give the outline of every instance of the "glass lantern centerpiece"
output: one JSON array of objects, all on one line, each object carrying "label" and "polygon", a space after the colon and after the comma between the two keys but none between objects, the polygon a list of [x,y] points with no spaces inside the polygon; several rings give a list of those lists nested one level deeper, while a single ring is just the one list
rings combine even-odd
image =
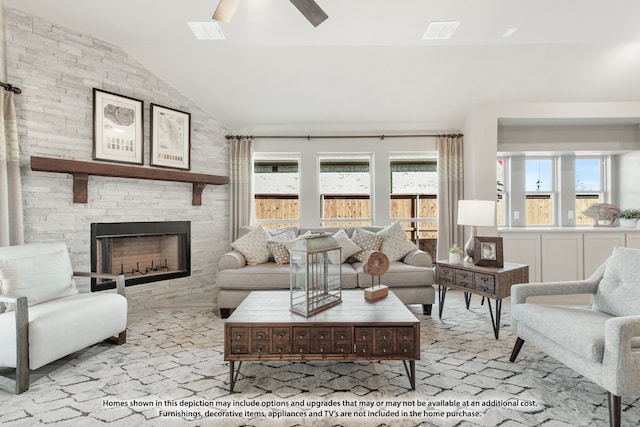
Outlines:
[{"label": "glass lantern centerpiece", "polygon": [[290,253],[290,311],[309,317],[341,302],[341,249],[337,241],[327,233],[308,233],[303,236],[287,242],[286,245]]}]

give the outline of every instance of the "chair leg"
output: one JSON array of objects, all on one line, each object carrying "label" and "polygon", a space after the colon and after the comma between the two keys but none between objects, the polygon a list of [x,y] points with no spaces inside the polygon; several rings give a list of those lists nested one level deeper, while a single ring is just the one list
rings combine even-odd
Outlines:
[{"label": "chair leg", "polygon": [[426,315],[431,315],[432,309],[432,304],[423,304],[422,306],[423,310],[423,314]]},{"label": "chair leg", "polygon": [[117,335],[117,338],[116,336],[108,337],[106,341],[117,345],[121,345],[125,343],[126,343],[126,330],[124,330]]},{"label": "chair leg", "polygon": [[510,362],[514,362],[518,355],[525,341],[521,338],[519,337],[518,336],[510,357]]},{"label": "chair leg", "polygon": [[613,394],[607,391],[608,398],[609,418],[610,423],[610,427],[620,427],[621,423],[621,397]]}]

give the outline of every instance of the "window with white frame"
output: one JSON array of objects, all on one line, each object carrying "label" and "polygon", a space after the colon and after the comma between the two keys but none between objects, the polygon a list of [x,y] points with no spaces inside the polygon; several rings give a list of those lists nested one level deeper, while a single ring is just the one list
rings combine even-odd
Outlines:
[{"label": "window with white frame", "polygon": [[576,225],[588,225],[593,223],[592,219],[581,213],[592,204],[604,202],[605,190],[605,181],[604,176],[605,162],[603,157],[576,157],[575,162],[575,219]]},{"label": "window with white frame", "polygon": [[371,188],[371,154],[320,154],[319,159],[319,184],[320,206],[320,221],[322,226],[341,226],[372,225]]},{"label": "window with white frame", "polygon": [[550,225],[554,224],[555,179],[555,161],[551,158],[527,158],[525,161],[525,186],[526,200],[525,204],[526,214],[526,225]]},{"label": "window with white frame", "polygon": [[390,155],[391,190],[390,211],[390,219],[399,221],[407,232],[408,238],[418,244],[424,240],[437,240],[437,191],[438,187],[437,162],[435,155],[431,156],[424,154],[398,154]]},{"label": "window with white frame", "polygon": [[254,156],[254,224],[270,228],[299,225],[300,220],[299,205],[299,155],[295,154],[263,154]]}]

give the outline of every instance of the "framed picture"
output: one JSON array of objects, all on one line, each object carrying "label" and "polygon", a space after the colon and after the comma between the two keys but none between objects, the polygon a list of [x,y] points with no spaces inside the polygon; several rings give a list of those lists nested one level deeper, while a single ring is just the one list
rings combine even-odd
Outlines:
[{"label": "framed picture", "polygon": [[503,267],[503,241],[501,237],[480,237],[476,236],[474,239],[474,263],[479,266],[498,267]]},{"label": "framed picture", "polygon": [[191,114],[154,104],[151,104],[151,165],[190,170],[190,132]]},{"label": "framed picture", "polygon": [[93,120],[94,130],[94,142],[93,159],[138,164],[143,164],[143,101],[93,88],[93,102],[94,116]]}]

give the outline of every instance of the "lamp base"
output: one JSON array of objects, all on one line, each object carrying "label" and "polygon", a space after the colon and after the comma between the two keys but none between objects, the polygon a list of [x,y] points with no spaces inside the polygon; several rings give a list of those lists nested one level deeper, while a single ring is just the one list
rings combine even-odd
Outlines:
[{"label": "lamp base", "polygon": [[475,262],[474,261],[474,243],[475,245],[474,238],[474,234],[472,233],[469,238],[465,245],[464,250],[465,253],[464,262],[471,263]]}]

